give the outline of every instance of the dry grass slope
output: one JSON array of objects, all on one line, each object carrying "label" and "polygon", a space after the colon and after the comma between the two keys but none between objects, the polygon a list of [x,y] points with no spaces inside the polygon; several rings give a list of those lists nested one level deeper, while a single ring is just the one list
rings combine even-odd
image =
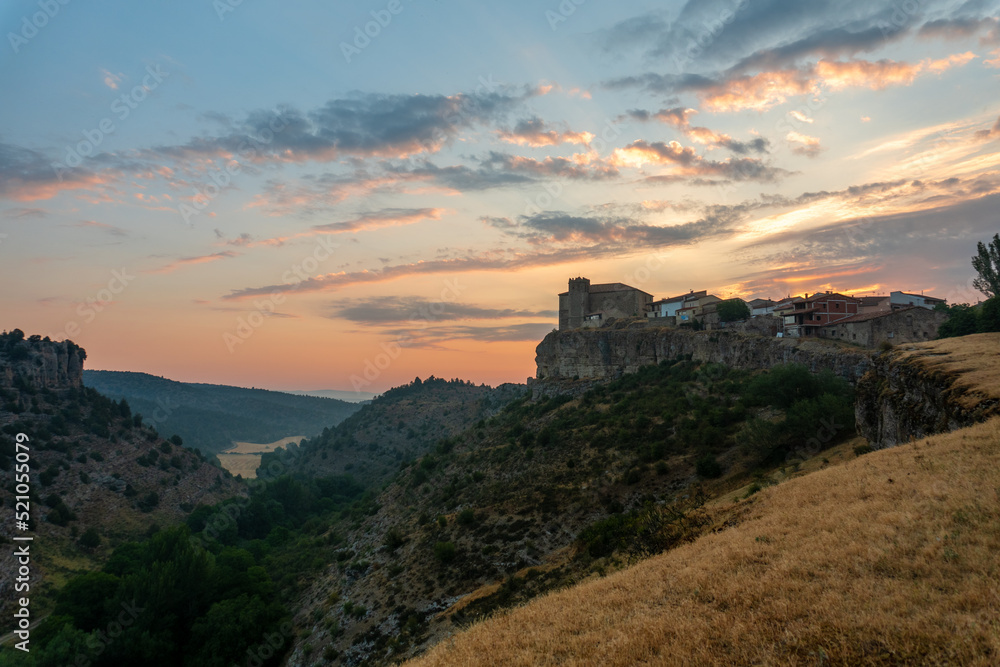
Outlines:
[{"label": "dry grass slope", "polygon": [[974,394],[970,399],[974,402],[982,399],[975,394],[995,399],[1000,399],[1000,333],[986,333],[945,339],[901,347],[903,351],[899,359],[907,359],[917,363],[931,371],[958,378],[958,384]]},{"label": "dry grass slope", "polygon": [[1000,664],[1000,418],[965,429],[870,454],[764,490],[751,498],[744,522],[607,577],[553,594],[481,624],[436,647],[411,665],[492,665],[777,664],[800,665]]}]

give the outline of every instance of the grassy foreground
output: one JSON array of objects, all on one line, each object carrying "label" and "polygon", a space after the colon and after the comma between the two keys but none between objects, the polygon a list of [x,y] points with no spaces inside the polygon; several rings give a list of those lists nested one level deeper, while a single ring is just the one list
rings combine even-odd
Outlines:
[{"label": "grassy foreground", "polygon": [[1000,418],[986,423],[877,452],[768,488],[744,501],[740,523],[609,576],[549,595],[510,613],[486,621],[440,644],[410,665],[489,665],[782,664],[797,665],[1000,664]]}]

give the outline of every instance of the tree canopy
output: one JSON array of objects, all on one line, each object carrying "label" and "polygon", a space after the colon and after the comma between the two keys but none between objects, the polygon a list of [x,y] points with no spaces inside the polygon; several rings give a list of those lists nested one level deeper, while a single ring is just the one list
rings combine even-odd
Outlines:
[{"label": "tree canopy", "polygon": [[979,242],[977,247],[978,251],[977,255],[972,258],[972,266],[978,272],[978,277],[974,279],[973,286],[989,298],[1000,297],[1000,233],[994,235],[993,240],[986,244]]}]

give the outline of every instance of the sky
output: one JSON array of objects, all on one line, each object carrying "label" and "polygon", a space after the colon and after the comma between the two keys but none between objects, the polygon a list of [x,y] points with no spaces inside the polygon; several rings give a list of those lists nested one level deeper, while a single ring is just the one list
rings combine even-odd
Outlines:
[{"label": "sky", "polygon": [[0,5],[0,266],[4,285],[0,327],[74,341],[88,349],[87,368],[140,371],[179,380],[294,390],[332,389],[376,392],[427,375],[489,383],[522,382],[534,373],[534,348],[557,324],[557,297],[572,276],[628,284],[662,298],[704,288],[724,298],[780,297],[829,290],[858,295],[922,291],[957,303],[978,301],[969,259],[1000,225],[1000,0],[869,0],[513,1],[502,3],[413,0],[278,3],[261,0],[123,1],[17,0]]}]

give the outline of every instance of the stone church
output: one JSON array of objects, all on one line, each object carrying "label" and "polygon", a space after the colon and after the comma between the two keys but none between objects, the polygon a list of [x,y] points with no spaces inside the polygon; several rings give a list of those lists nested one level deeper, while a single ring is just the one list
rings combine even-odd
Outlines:
[{"label": "stone church", "polygon": [[559,330],[586,327],[598,327],[609,318],[636,317],[644,317],[653,300],[653,296],[639,289],[620,283],[591,284],[588,278],[577,277],[569,280],[569,291],[559,294]]}]

